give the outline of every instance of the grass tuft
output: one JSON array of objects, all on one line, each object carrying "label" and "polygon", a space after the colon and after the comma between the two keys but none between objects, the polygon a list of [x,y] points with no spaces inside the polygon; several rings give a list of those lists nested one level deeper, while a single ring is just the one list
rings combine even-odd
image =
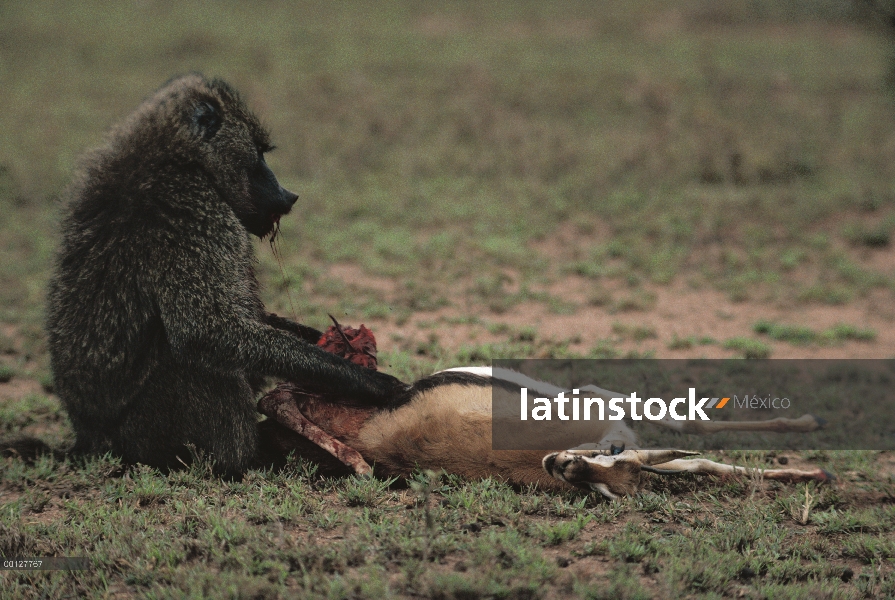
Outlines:
[{"label": "grass tuft", "polygon": [[726,340],[723,344],[724,348],[736,351],[742,358],[753,359],[765,359],[770,357],[771,353],[771,347],[761,341],[750,338],[742,337],[736,337]]}]

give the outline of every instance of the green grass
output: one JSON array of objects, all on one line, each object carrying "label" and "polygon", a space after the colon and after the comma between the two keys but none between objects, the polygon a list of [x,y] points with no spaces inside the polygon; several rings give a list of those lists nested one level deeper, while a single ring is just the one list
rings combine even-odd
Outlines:
[{"label": "green grass", "polygon": [[774,340],[783,341],[796,345],[820,344],[825,345],[840,343],[844,341],[863,341],[868,342],[876,339],[876,332],[870,329],[862,329],[849,325],[840,323],[819,333],[807,327],[787,325],[761,320],[754,325],[752,330],[756,333],[766,335]]},{"label": "green grass", "polygon": [[880,221],[876,221],[869,225],[859,222],[847,224],[843,229],[843,236],[852,244],[858,246],[863,246],[871,248],[882,248],[890,245],[893,231],[895,228],[895,217],[891,216]]},{"label": "green grass", "polygon": [[745,337],[737,337],[726,340],[723,344],[723,347],[738,352],[743,358],[752,359],[765,359],[770,357],[772,350],[770,346],[758,340]]},{"label": "green grass", "polygon": [[701,337],[694,336],[680,337],[676,333],[672,335],[672,339],[667,343],[666,347],[670,350],[689,350],[699,345],[703,346],[718,343],[713,338],[705,336]]},{"label": "green grass", "polygon": [[[261,245],[258,272],[268,308],[325,328],[328,314],[404,325],[417,314],[450,309],[451,316],[429,316],[423,341],[380,340],[380,362],[390,373],[409,381],[435,369],[503,357],[652,356],[645,343],[657,333],[647,325],[624,324],[607,339],[557,338],[539,323],[510,326],[513,311],[530,302],[578,319],[600,310],[626,322],[658,307],[654,286],[687,282],[724,291],[733,300],[843,305],[867,297],[892,303],[895,281],[884,260],[895,226],[895,155],[891,40],[854,14],[850,2],[645,2],[315,3],[59,2],[0,3],[0,376],[10,394],[0,396],[0,435],[34,434],[60,447],[71,442],[71,430],[54,395],[42,325],[44,297],[58,235],[58,198],[84,149],[100,144],[105,130],[172,75],[195,69],[232,81],[271,129],[279,149],[269,157],[274,172],[302,198],[278,238],[283,266]],[[166,475],[144,468],[124,469],[110,456],[82,462],[4,458],[0,471],[0,555],[87,556],[93,567],[85,572],[0,572],[0,597],[127,597],[490,598],[819,597],[895,597],[892,476],[879,473],[888,456],[869,453],[803,453],[841,476],[842,486],[827,488],[653,477],[645,494],[611,503],[576,491],[556,495],[421,473],[407,486],[365,478],[325,479],[299,459],[282,472],[252,471],[242,482],[219,482],[199,460],[190,470]],[[671,351],[718,343],[742,357],[767,357],[767,340],[816,345],[873,340],[876,332],[844,324],[821,331],[768,322],[755,335],[719,341],[682,334],[666,343]],[[480,328],[493,338],[448,343],[443,331],[458,325]],[[588,283],[580,299],[550,286],[569,277]],[[352,264],[361,276],[349,283],[329,273],[334,264]],[[765,465],[763,452],[729,457]]]},{"label": "green grass", "polygon": [[648,339],[652,339],[657,337],[656,331],[653,327],[640,325],[626,324],[619,322],[612,323],[612,332],[623,338],[627,338],[637,342],[641,342]]},{"label": "green grass", "polygon": [[[6,572],[1,575],[9,597],[29,597],[39,589],[54,597],[112,592],[146,595],[313,597],[536,597],[548,589],[561,596],[592,597],[663,597],[699,594],[721,595],[736,587],[767,595],[776,590],[799,596],[824,592],[840,598],[857,598],[869,590],[875,598],[895,593],[890,563],[895,557],[895,509],[868,500],[886,488],[855,481],[847,487],[772,486],[772,495],[748,493],[750,481],[703,482],[687,477],[652,481],[650,492],[613,502],[575,492],[559,495],[516,491],[496,481],[467,482],[433,473],[418,473],[407,488],[389,488],[389,483],[365,478],[321,479],[299,459],[282,472],[253,471],[241,482],[221,482],[210,477],[204,464],[166,476],[146,467],[123,469],[110,457],[77,464],[43,459],[31,467],[12,460],[0,480],[7,491],[28,480],[31,484],[9,496],[0,512],[0,548],[6,554],[87,555],[92,565],[86,572]],[[846,469],[857,453],[841,453],[849,457],[827,459],[829,468]],[[862,453],[864,466],[873,467],[873,453]],[[607,561],[599,576],[586,574]],[[855,576],[848,584],[842,579],[847,570]]]}]

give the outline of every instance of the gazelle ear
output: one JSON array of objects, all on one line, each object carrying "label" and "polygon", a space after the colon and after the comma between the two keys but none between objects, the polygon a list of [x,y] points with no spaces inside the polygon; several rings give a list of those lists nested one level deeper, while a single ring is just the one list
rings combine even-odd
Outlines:
[{"label": "gazelle ear", "polygon": [[206,141],[212,139],[221,128],[222,118],[220,107],[214,99],[200,100],[194,107],[191,117],[191,127],[194,134]]}]

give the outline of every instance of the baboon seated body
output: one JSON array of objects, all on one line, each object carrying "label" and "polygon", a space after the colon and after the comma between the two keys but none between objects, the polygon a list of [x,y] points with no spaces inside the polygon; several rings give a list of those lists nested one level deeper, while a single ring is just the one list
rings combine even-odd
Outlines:
[{"label": "baboon seated body", "polygon": [[115,452],[129,462],[140,462],[164,468],[190,460],[189,445],[213,459],[220,473],[238,475],[253,463],[258,445],[254,400],[267,376],[299,381],[311,389],[344,391],[354,402],[386,405],[406,387],[392,376],[361,368],[314,346],[320,332],[266,312],[259,298],[252,235],[265,238],[292,207],[298,196],[282,188],[263,159],[272,148],[268,135],[230,86],[195,74],[171,80],[112,131],[106,145],[88,156],[68,193],[61,244],[48,295],[47,331],[55,386],[75,429],[77,452]]}]

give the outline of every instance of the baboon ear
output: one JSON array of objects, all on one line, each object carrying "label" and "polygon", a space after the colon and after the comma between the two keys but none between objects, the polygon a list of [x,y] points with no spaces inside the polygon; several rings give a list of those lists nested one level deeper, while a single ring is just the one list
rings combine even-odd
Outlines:
[{"label": "baboon ear", "polygon": [[192,130],[198,136],[207,141],[213,138],[220,128],[222,123],[222,118],[219,106],[215,100],[200,100],[193,109],[192,118]]}]

